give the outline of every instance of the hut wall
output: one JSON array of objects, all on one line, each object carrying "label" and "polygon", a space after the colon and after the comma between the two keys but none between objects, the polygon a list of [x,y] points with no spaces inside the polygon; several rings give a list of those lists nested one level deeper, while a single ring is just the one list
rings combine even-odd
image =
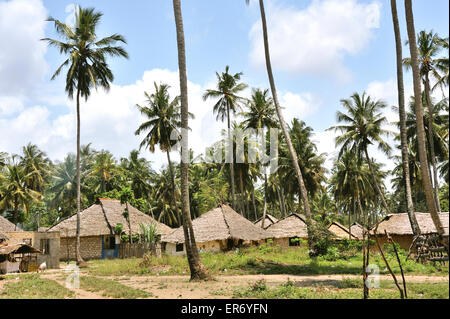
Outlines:
[{"label": "hut wall", "polygon": [[[80,251],[82,258],[86,260],[95,259],[101,259],[102,255],[102,236],[92,236],[88,237],[80,237]],[[67,255],[69,255],[69,260],[73,260],[76,259],[75,250],[75,245],[76,237],[66,237],[61,239],[59,260],[67,261]]]},{"label": "hut wall", "polygon": [[[220,241],[216,240],[218,241],[213,241],[198,243],[197,244],[199,251],[218,252],[222,251],[226,246],[226,241]],[[165,253],[172,256],[184,256],[186,252],[185,250],[185,246],[183,243],[183,251],[176,252],[176,244],[172,243],[166,243],[165,248]]]},{"label": "hut wall", "polygon": [[60,232],[32,232],[18,231],[16,232],[8,232],[7,235],[10,239],[9,241],[11,244],[15,244],[24,242],[28,242],[31,246],[42,251],[44,250],[44,247],[41,247],[41,241],[48,241],[48,251],[45,251],[44,254],[37,254],[37,261],[38,265],[44,262],[47,264],[47,268],[52,269],[59,269],[60,241]]},{"label": "hut wall", "polygon": [[289,247],[289,238],[275,238],[274,240],[273,238],[273,243],[276,245],[283,247]]},{"label": "hut wall", "polygon": [[[399,244],[401,249],[408,251],[413,239],[413,235],[390,235],[393,240],[393,241]],[[379,242],[382,247],[386,243],[388,243],[387,237],[384,235],[379,235],[378,238]],[[378,251],[378,249],[376,245],[375,245],[371,247],[373,251]],[[370,238],[374,240],[374,236],[370,236],[372,237]]]}]

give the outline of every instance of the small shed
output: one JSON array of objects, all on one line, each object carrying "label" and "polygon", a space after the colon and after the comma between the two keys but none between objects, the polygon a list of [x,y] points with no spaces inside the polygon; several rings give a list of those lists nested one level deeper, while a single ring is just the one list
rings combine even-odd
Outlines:
[{"label": "small shed", "polygon": [[0,246],[0,273],[3,274],[19,272],[25,272],[36,271],[38,264],[37,259],[37,255],[42,253],[41,251],[29,245],[25,244],[15,244],[11,245]]},{"label": "small shed", "polygon": [[[407,212],[406,213],[392,214],[387,216],[379,222],[377,232],[381,244],[387,242],[385,231],[389,233],[394,241],[398,243],[403,250],[408,250],[412,243],[414,236]],[[422,234],[427,234],[438,233],[435,227],[430,214],[426,213],[416,212],[415,214]],[[438,214],[444,229],[444,237],[449,237],[449,212],[443,212]],[[375,227],[370,231],[370,236],[374,236],[373,230]]]},{"label": "small shed", "polygon": [[[200,251],[211,251],[215,252],[231,250],[236,247],[240,247],[261,244],[268,236],[266,231],[256,226],[251,222],[236,212],[229,205],[220,205],[220,206],[204,214],[192,221],[195,239],[198,247]],[[184,228],[180,227],[172,233],[162,237],[162,243],[165,247],[166,253],[172,255],[185,255],[185,241],[183,229]]]},{"label": "small shed", "polygon": [[[279,220],[273,216],[269,214],[266,214],[266,217],[264,223],[264,229],[268,228],[271,225],[277,222]],[[254,223],[256,226],[261,228],[263,218],[261,217]]]},{"label": "small shed", "polygon": [[275,244],[286,247],[291,246],[299,246],[299,242],[298,239],[307,239],[308,236],[306,220],[304,216],[296,213],[294,213],[284,218],[269,226],[266,230],[268,233],[269,237],[273,239]]},{"label": "small shed", "polygon": [[335,239],[340,240],[347,239],[356,240],[360,239],[357,236],[350,232],[348,228],[337,222],[332,222],[332,224],[328,227],[328,231],[329,231],[334,235]]}]

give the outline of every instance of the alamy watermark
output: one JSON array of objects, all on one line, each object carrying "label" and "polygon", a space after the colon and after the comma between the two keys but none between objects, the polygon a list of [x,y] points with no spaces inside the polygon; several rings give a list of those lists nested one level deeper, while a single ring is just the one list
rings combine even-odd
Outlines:
[{"label": "alamy watermark", "polygon": [[369,264],[366,268],[366,271],[368,275],[365,281],[365,283],[366,287],[371,289],[374,288],[380,288],[380,270],[378,266],[373,264]]},{"label": "alamy watermark", "polygon": [[[232,163],[234,158],[234,163],[245,163],[252,164],[259,163],[269,167],[271,174],[277,171],[278,163],[279,129],[274,128],[268,130],[268,141],[266,141],[266,135],[263,129],[242,129],[238,128],[229,131],[226,137],[205,150],[203,161],[206,163]],[[189,163],[188,130],[183,129],[179,130],[173,130],[170,137],[172,141],[178,141],[173,148],[177,149],[181,149],[181,161],[184,163]]]},{"label": "alamy watermark", "polygon": [[65,270],[66,273],[70,273],[66,279],[65,284],[66,288],[71,289],[79,289],[80,287],[80,269],[77,265],[71,264],[66,267]]}]

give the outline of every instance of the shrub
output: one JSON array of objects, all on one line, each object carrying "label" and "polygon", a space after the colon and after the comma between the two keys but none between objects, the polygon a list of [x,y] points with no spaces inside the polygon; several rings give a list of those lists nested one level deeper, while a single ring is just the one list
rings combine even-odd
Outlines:
[{"label": "shrub", "polygon": [[260,279],[250,283],[249,286],[249,290],[254,292],[257,291],[263,291],[267,290],[267,284],[265,279]]}]

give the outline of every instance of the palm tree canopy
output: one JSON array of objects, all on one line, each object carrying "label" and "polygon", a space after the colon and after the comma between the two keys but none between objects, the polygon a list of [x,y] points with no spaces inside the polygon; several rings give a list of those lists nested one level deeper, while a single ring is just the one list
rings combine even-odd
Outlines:
[{"label": "palm tree canopy", "polygon": [[247,103],[248,111],[242,114],[245,119],[243,123],[246,129],[251,128],[255,129],[267,127],[277,127],[277,122],[275,119],[276,115],[276,111],[273,103],[273,99],[268,96],[268,90],[253,89],[251,99]]},{"label": "palm tree canopy", "polygon": [[391,135],[391,132],[383,128],[383,125],[387,123],[387,120],[380,111],[387,106],[384,102],[372,100],[370,96],[365,93],[362,96],[355,92],[350,98],[341,100],[341,104],[345,108],[346,112],[337,111],[337,121],[347,125],[339,125],[331,127],[329,130],[337,130],[343,133],[336,138],[336,146],[341,145],[340,156],[347,150],[351,150],[361,157],[365,149],[370,145],[376,144],[381,151],[387,155],[392,151],[390,146],[383,137]]},{"label": "palm tree canopy", "polygon": [[107,90],[110,88],[110,84],[114,79],[113,74],[106,62],[106,57],[123,57],[128,58],[128,54],[123,47],[117,45],[118,42],[126,43],[125,38],[119,34],[115,34],[101,39],[97,39],[96,31],[103,14],[92,8],[85,9],[78,7],[75,13],[75,24],[73,27],[51,17],[47,21],[54,23],[57,34],[63,39],[61,40],[46,38],[42,39],[50,45],[59,49],[60,53],[66,55],[67,59],[61,64],[52,76],[52,80],[56,78],[65,67],[69,68],[66,78],[66,85],[65,89],[71,99],[77,89],[80,91],[80,95],[86,99],[90,96],[92,88],[102,87]]},{"label": "palm tree canopy", "polygon": [[[144,132],[148,132],[147,134],[140,144],[140,149],[147,146],[151,152],[155,152],[155,145],[159,144],[162,151],[167,151],[178,142],[171,139],[173,131],[177,131],[178,136],[181,125],[180,97],[178,96],[171,100],[169,93],[170,86],[166,84],[161,84],[158,86],[155,81],[155,93],[149,94],[145,92],[148,106],[144,106],[136,105],[140,112],[147,120],[136,130],[135,135],[139,135]],[[193,114],[189,113],[190,118],[194,118]]]},{"label": "palm tree canopy", "polygon": [[208,89],[203,96],[203,98],[205,101],[210,98],[218,100],[213,109],[215,114],[217,114],[217,119],[223,121],[226,117],[228,108],[234,115],[242,102],[246,99],[237,95],[242,91],[247,88],[247,85],[241,82],[239,82],[242,76],[242,72],[231,75],[229,72],[229,66],[227,65],[224,72],[222,74],[216,73],[218,83],[217,84],[217,88],[213,90]]}]

